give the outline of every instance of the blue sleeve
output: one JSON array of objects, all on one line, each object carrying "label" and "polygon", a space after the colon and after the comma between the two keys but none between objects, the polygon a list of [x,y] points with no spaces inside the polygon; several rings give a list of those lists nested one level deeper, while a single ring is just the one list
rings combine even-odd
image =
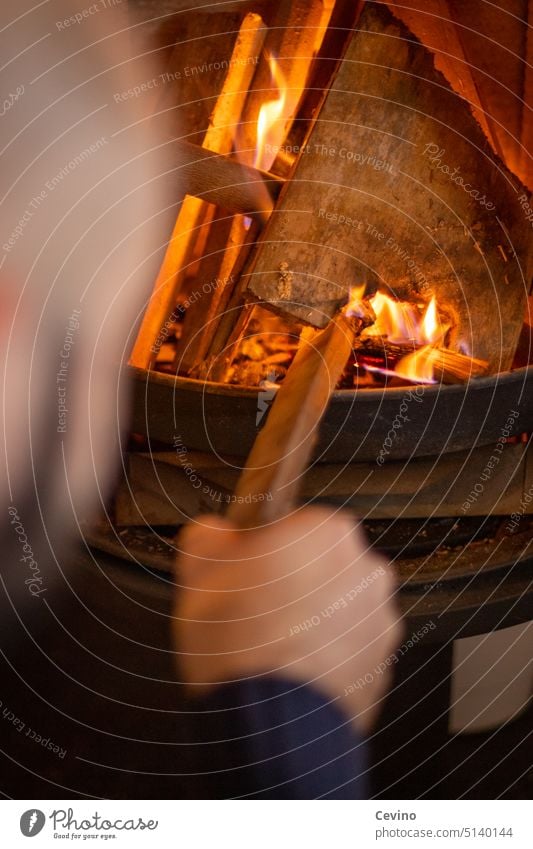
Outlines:
[{"label": "blue sleeve", "polygon": [[365,742],[354,730],[352,725],[337,708],[309,686],[270,677],[265,677],[220,687],[207,697],[192,701],[194,735],[195,769],[201,796],[208,798],[315,799],[367,799]]}]

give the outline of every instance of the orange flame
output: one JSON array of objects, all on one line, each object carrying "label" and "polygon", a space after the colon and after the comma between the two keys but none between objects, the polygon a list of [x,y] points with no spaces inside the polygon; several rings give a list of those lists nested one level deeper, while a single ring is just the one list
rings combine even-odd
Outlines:
[{"label": "orange flame", "polygon": [[256,150],[255,154],[254,167],[267,171],[269,170],[276,157],[279,146],[285,138],[287,118],[292,114],[293,104],[289,103],[287,82],[278,63],[273,56],[267,56],[273,82],[278,92],[277,98],[267,101],[261,106],[258,117]]},{"label": "orange flame", "polygon": [[[435,346],[441,345],[450,326],[440,321],[436,300],[433,296],[425,309],[414,303],[396,300],[385,293],[379,291],[368,300],[376,315],[376,321],[362,332],[361,337],[382,337],[394,344],[412,345],[416,350],[400,359],[395,367],[395,373],[407,379],[420,382],[434,382],[434,365],[438,358],[438,352]],[[352,288],[348,305],[346,311],[348,315],[360,315],[360,305],[364,295],[365,286]]]},{"label": "orange flame", "polygon": [[427,345],[401,358],[396,365],[394,372],[400,376],[415,382],[426,383],[430,383],[434,382],[434,365],[439,357],[438,350],[430,345]]}]

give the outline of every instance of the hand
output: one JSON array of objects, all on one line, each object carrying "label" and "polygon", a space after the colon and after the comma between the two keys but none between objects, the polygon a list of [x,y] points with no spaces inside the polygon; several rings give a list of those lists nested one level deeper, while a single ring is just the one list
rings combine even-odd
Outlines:
[{"label": "hand", "polygon": [[[270,674],[308,683],[332,700],[365,732],[371,727],[388,682],[388,675],[374,672],[396,649],[403,630],[393,598],[394,582],[391,566],[371,549],[349,515],[320,508],[308,508],[259,530],[241,531],[219,516],[200,517],[183,531],[179,541],[181,550],[177,565],[177,577],[182,588],[178,593],[175,611],[175,630],[182,676],[195,693],[202,693],[211,686],[259,674]],[[364,687],[355,685],[367,675]]]}]

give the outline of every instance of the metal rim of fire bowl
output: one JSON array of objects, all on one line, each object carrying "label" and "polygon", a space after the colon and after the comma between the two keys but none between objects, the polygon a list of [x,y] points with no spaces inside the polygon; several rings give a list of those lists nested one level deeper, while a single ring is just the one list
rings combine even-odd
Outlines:
[{"label": "metal rim of fire bowl", "polygon": [[[511,415],[511,436],[531,430],[533,423],[533,365],[496,375],[474,379],[463,385],[433,385],[377,389],[341,390],[334,392],[322,423],[315,456],[318,462],[341,463],[373,462],[380,453],[386,462],[467,450],[496,442],[507,429]],[[173,445],[178,437],[188,449],[242,458],[247,456],[262,425],[274,393],[257,388],[215,383],[128,367],[125,376],[132,386],[133,414],[129,424],[131,430],[147,435],[151,440]]]}]

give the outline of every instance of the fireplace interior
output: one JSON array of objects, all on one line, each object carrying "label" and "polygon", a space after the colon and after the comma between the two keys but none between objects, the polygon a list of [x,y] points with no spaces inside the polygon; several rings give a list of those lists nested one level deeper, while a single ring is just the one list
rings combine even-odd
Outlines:
[{"label": "fireplace interior", "polygon": [[[375,492],[381,490],[387,518],[408,491],[411,505],[424,503],[428,514],[461,515],[462,498],[446,495],[455,468],[473,470],[505,430],[505,444],[526,454],[532,406],[528,398],[530,347],[531,224],[523,201],[533,177],[523,148],[530,128],[525,110],[516,126],[516,100],[500,101],[480,50],[480,32],[492,36],[497,21],[478,3],[477,34],[468,35],[472,12],[448,2],[444,25],[436,26],[435,10],[422,3],[408,10],[393,3],[286,2],[231,4],[220,13],[154,15],[162,4],[143,2],[144,27],[160,55],[165,85],[153,96],[152,113],[165,125],[180,190],[175,227],[134,344],[127,374],[134,392],[133,432],[126,460],[127,473],[114,506],[116,526],[154,524],[144,496],[154,496],[149,466],[163,465],[172,482],[170,498],[160,493],[162,525],[178,525],[202,509],[224,509],[224,503],[193,490],[191,468],[209,466],[211,479],[228,497],[299,348],[310,344],[336,313],[357,316],[363,308],[373,317],[357,334],[328,404],[301,495],[303,501],[337,499],[368,519],[375,513]],[[517,33],[510,21],[494,53],[502,61]],[[528,480],[512,475],[518,500]],[[426,497],[437,486],[439,502]]]}]

